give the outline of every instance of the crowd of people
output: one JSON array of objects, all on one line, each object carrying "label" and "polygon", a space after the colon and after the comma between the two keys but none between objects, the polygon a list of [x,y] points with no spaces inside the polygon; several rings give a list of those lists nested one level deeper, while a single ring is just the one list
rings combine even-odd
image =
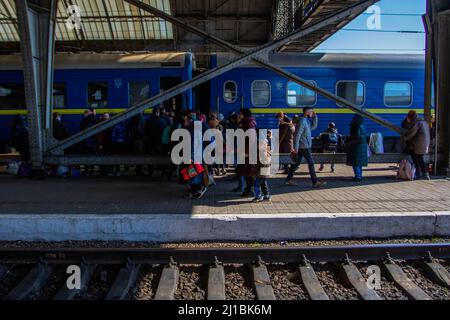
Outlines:
[{"label": "crowd of people", "polygon": [[[208,129],[219,129],[224,135],[227,129],[255,130],[255,136],[258,141],[246,141],[245,152],[245,162],[238,164],[235,159],[235,168],[237,187],[232,191],[241,193],[242,197],[252,197],[254,202],[271,201],[268,180],[271,172],[270,165],[272,140],[271,131],[265,136],[259,136],[257,121],[250,109],[242,109],[227,116],[212,112],[206,116],[199,111],[179,111],[154,108],[150,116],[139,114],[128,120],[87,139],[70,152],[88,155],[118,155],[122,154],[151,155],[169,155],[176,142],[171,141],[172,132],[183,127],[193,134],[195,122],[201,122],[203,133]],[[293,178],[303,159],[307,162],[312,185],[316,189],[327,183],[318,179],[313,156],[313,132],[318,126],[318,117],[313,108],[305,106],[302,116],[297,116],[292,119],[282,112],[275,115],[279,123],[279,150],[281,154],[291,154],[291,162],[283,164],[281,169],[286,176],[285,185],[295,185]],[[354,174],[352,181],[361,182],[363,178],[363,168],[368,166],[369,151],[363,116],[355,115],[351,123],[348,137],[341,136],[335,123],[330,123],[318,137],[324,153],[332,153],[345,152],[347,156],[347,164],[353,168]],[[151,175],[158,169],[170,181],[177,171],[178,180],[188,186],[186,194],[187,198],[199,199],[203,196],[209,186],[215,183],[214,176],[222,176],[227,174],[227,167],[223,164],[209,166],[192,163],[177,167],[172,164],[161,166],[135,166],[135,175]],[[410,111],[401,126],[408,132],[402,137],[403,152],[410,155],[416,168],[416,179],[429,179],[428,168],[425,159],[430,147],[430,128],[427,122],[420,118],[415,111]],[[24,161],[30,160],[28,134],[24,116],[16,116],[11,132],[11,143],[21,155]],[[93,126],[110,118],[109,114],[105,113],[98,116],[95,109],[87,109],[84,114],[79,126],[81,131]],[[53,137],[59,141],[67,139],[70,135],[63,122],[60,114],[55,113],[53,119]],[[257,143],[259,152],[265,151],[270,163],[250,163],[249,148],[252,143]],[[130,170],[129,166],[99,166],[99,172],[103,175],[120,175]],[[92,175],[96,169],[92,166],[85,166],[84,175]],[[319,171],[325,170],[325,164],[321,162]],[[335,164],[331,163],[331,172],[335,172]]]}]

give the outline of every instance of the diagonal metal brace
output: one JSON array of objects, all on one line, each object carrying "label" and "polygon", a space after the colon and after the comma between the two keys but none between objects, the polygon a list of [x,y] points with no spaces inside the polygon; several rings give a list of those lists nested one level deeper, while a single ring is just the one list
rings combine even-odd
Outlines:
[{"label": "diagonal metal brace", "polygon": [[108,121],[100,123],[74,135],[67,139],[50,148],[47,152],[60,152],[69,147],[130,118],[135,115],[176,96],[191,88],[195,87],[216,77],[250,61],[254,58],[261,56],[286,44],[299,39],[328,25],[337,22],[351,14],[363,10],[369,2],[373,2],[376,0],[367,0],[349,8],[330,15],[322,20],[299,29],[288,35],[277,40],[247,52],[223,66],[212,69],[192,79],[174,87],[151,98],[145,100],[114,116]]},{"label": "diagonal metal brace", "polygon": [[[404,130],[396,126],[390,122],[368,111],[363,108],[324,89],[318,87],[296,75],[280,68],[260,58],[256,57],[251,60],[261,66],[269,70],[303,86],[337,103],[339,106],[346,107],[353,111],[398,133],[403,134]],[[165,20],[186,30],[215,44],[236,54],[240,55],[245,54],[244,50],[206,32],[160,10],[139,0],[124,0],[124,1],[152,14],[157,17]],[[364,2],[366,6],[376,3],[379,0],[370,0]]]}]

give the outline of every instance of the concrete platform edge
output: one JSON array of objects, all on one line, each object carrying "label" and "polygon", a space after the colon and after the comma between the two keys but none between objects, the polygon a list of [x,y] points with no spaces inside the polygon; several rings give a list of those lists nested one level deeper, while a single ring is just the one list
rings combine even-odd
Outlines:
[{"label": "concrete platform edge", "polygon": [[132,214],[127,215],[69,214],[4,214],[0,215],[0,241],[46,241],[91,240],[111,241],[115,240],[132,241],[167,242],[222,241],[254,241],[317,240],[377,238],[412,237],[437,237],[450,235],[450,212],[383,213],[297,214],[277,214],[272,215],[262,214],[234,215],[174,215],[162,214],[158,215]]}]

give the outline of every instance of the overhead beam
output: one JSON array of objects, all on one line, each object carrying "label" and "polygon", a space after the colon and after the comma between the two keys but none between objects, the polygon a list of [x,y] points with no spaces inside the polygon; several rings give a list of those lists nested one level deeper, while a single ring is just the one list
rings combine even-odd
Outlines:
[{"label": "overhead beam", "polygon": [[[333,93],[321,88],[315,86],[310,82],[299,77],[270,63],[259,58],[253,58],[252,60],[259,65],[274,72],[315,92],[341,105],[346,107],[355,112],[367,118],[400,134],[404,132],[404,131],[385,119],[366,110],[349,101],[338,96]],[[191,25],[158,9],[146,4],[139,0],[123,0],[169,22],[210,41],[236,54],[242,55],[246,52],[240,48]],[[378,1],[372,0],[370,1],[363,1],[362,3],[370,4]],[[357,7],[361,8],[361,4]]]},{"label": "overhead beam", "polygon": [[[339,21],[370,3],[376,2],[376,0],[367,0],[344,10],[332,14],[324,19],[311,24],[296,31],[277,40],[247,52],[236,58],[227,64],[207,71],[201,75],[174,87],[151,98],[147,99],[112,117],[108,121],[99,123],[60,142],[49,148],[48,152],[56,153],[60,153],[65,149],[113,126],[130,118],[135,115],[176,96],[235,68],[249,62],[253,59],[268,53],[288,43],[299,39],[328,25]],[[154,8],[136,0],[124,0],[131,4],[135,4],[145,10],[150,10]],[[353,104],[340,98],[336,100],[348,106],[353,106]],[[224,45],[229,45],[239,52],[239,48],[228,44],[224,41],[217,39],[217,41],[222,41]],[[196,31],[196,29],[186,23],[186,28]],[[361,110],[354,105],[356,111]],[[309,88],[311,85],[307,82],[305,82]],[[378,119],[375,115],[369,114],[375,118]],[[210,36],[204,31],[206,37]],[[276,70],[278,68],[268,65]],[[284,70],[278,70],[281,72],[286,73]],[[399,131],[394,125],[392,127]],[[314,91],[319,90],[313,87]]]},{"label": "overhead beam", "polygon": [[223,0],[222,2],[215,7],[213,11],[209,12],[210,16],[211,15],[215,13],[221,8],[225,5],[231,1],[229,0]]},{"label": "overhead beam", "polygon": [[[108,24],[109,29],[113,43],[115,43],[115,38],[113,26],[111,20],[111,19],[108,8],[106,4],[105,0],[102,0],[103,10],[104,8]],[[143,34],[145,34],[144,30],[143,29]],[[141,20],[142,22],[142,19]],[[144,37],[145,39],[145,36]]]}]

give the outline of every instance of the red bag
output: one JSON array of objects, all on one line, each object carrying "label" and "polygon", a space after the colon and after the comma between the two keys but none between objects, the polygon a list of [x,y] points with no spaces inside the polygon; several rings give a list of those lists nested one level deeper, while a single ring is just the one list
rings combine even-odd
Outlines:
[{"label": "red bag", "polygon": [[192,164],[185,168],[180,171],[182,177],[185,182],[187,182],[194,178],[205,171],[204,167],[200,164]]}]

